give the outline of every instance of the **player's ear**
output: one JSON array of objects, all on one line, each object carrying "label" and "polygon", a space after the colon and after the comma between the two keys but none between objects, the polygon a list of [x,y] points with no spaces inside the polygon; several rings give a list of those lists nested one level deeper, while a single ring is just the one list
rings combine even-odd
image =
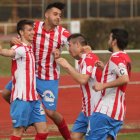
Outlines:
[{"label": "player's ear", "polygon": [[49,11],[45,12],[45,18],[48,18],[48,12]]},{"label": "player's ear", "polygon": [[76,41],[76,45],[80,47],[81,45],[79,41]]},{"label": "player's ear", "polygon": [[117,44],[117,40],[115,38],[113,41],[113,46],[116,46]]},{"label": "player's ear", "polygon": [[21,29],[19,32],[21,36],[23,35],[23,31]]}]

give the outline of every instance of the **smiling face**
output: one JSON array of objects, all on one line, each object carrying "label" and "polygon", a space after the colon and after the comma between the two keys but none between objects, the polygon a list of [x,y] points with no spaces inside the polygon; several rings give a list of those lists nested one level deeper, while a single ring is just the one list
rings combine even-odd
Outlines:
[{"label": "smiling face", "polygon": [[29,25],[24,25],[24,26],[23,30],[20,30],[20,32],[21,38],[29,42],[32,42],[33,40],[34,35],[34,31],[33,26]]},{"label": "smiling face", "polygon": [[54,7],[52,8],[47,11],[46,10],[45,17],[46,19],[50,25],[55,26],[59,25],[61,20],[61,15],[62,13],[60,9]]}]

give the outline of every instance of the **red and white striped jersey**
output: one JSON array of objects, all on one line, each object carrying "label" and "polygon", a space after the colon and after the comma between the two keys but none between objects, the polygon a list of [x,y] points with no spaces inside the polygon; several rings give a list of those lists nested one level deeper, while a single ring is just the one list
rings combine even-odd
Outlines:
[{"label": "red and white striped jersey", "polygon": [[100,92],[95,92],[92,87],[95,82],[97,81],[99,82],[101,78],[101,73],[102,73],[96,66],[95,68],[95,63],[98,59],[98,58],[95,54],[91,53],[87,53],[89,54],[83,54],[81,59],[79,60],[78,65],[78,71],[82,74],[86,74],[90,76],[90,78],[86,84],[85,85],[81,85],[82,95],[82,111],[86,116],[90,116],[92,113],[94,108],[98,102],[98,99],[99,101],[101,95]]},{"label": "red and white striped jersey", "polygon": [[41,79],[48,80],[52,80],[59,79],[60,70],[59,65],[55,62],[54,57],[52,51],[56,48],[60,50],[61,52],[62,47],[66,44],[68,36],[70,35],[68,31],[64,28],[60,26],[58,26],[53,30],[49,31],[49,32],[44,29],[44,22],[40,22],[38,20],[35,24],[34,30],[35,32],[33,44],[34,48],[35,59],[36,69],[36,76]]},{"label": "red and white striped jersey", "polygon": [[[116,120],[120,120],[122,121],[124,119],[126,107],[125,98],[125,93],[127,84],[124,85],[116,87],[108,88],[102,91],[102,96],[97,105],[94,111],[95,112],[99,112],[107,115],[112,118]],[[131,61],[129,57],[125,52],[121,51],[118,52],[114,53],[113,53],[110,58],[110,59],[106,65],[103,71],[103,73],[102,77],[101,82],[104,83],[110,82],[115,80],[120,76],[125,75],[129,75],[130,77],[131,65]]]},{"label": "red and white striped jersey", "polygon": [[25,44],[21,44],[23,45],[16,45],[11,48],[14,49],[16,53],[14,58],[12,60],[12,85],[11,102],[18,98],[18,99],[26,101],[29,101],[38,100],[38,95],[36,91],[36,86],[35,69],[35,63],[34,54],[32,48],[32,46],[28,46]]}]

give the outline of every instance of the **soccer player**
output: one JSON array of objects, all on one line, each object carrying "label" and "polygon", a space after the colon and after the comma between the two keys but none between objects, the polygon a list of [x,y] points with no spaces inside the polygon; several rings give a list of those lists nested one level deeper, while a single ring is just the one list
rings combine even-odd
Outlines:
[{"label": "soccer player", "polygon": [[33,22],[29,20],[22,20],[17,23],[17,31],[20,36],[22,44],[18,45],[14,45],[11,49],[2,49],[0,46],[0,55],[13,58],[12,59],[12,86],[11,97],[10,114],[12,119],[13,127],[13,133],[11,137],[11,140],[21,140],[21,138],[25,128],[32,124],[33,124],[37,132],[37,134],[35,138],[35,140],[46,140],[48,133],[47,131],[46,120],[45,112],[42,105],[40,100],[38,99],[38,95],[36,89],[35,65],[35,61],[33,52],[32,48],[32,44],[34,33],[33,26]]},{"label": "soccer player", "polygon": [[[33,49],[35,57],[36,72],[37,82],[37,91],[40,95],[42,99],[42,102],[45,107],[45,109],[47,116],[53,120],[53,121],[57,126],[60,132],[64,138],[66,140],[70,139],[70,133],[68,129],[67,125],[63,117],[60,113],[56,111],[57,102],[58,98],[58,90],[59,76],[60,72],[59,67],[56,63],[54,57],[54,51],[55,49],[59,49],[61,53],[62,48],[65,44],[67,41],[67,37],[69,36],[69,32],[66,29],[59,25],[60,21],[61,21],[62,11],[63,10],[65,5],[63,3],[59,2],[55,2],[48,5],[45,11],[45,21],[36,21],[34,24],[34,29],[35,33],[33,41]],[[3,92],[3,95],[6,100],[8,100],[11,86],[8,84]],[[11,42],[15,44],[20,44],[21,42],[19,39],[15,38]]]},{"label": "soccer player", "polygon": [[108,136],[112,136],[112,140],[115,140],[118,133],[123,123],[123,121],[125,114],[126,107],[125,100],[125,93],[127,84],[129,81],[130,74],[131,68],[131,61],[129,57],[124,50],[127,46],[128,42],[128,33],[126,30],[122,29],[112,29],[110,34],[108,43],[109,47],[109,51],[113,52],[112,53],[110,58],[104,68],[103,68],[103,64],[101,62],[97,62],[97,66],[98,66],[103,69],[103,71],[101,83],[100,82],[96,82],[93,86],[94,90],[97,91],[101,91],[102,96],[101,97],[97,105],[94,109],[94,111],[89,121],[89,128],[86,135],[86,139],[89,140],[105,140]]},{"label": "soccer player", "polygon": [[96,68],[95,63],[98,59],[99,60],[97,56],[87,47],[87,42],[85,38],[82,34],[73,34],[68,38],[69,44],[69,51],[72,57],[78,60],[78,70],[77,70],[70,65],[66,59],[62,58],[60,58],[56,59],[56,62],[62,66],[74,79],[76,81],[80,84],[82,93],[82,109],[77,119],[76,120],[72,129],[72,133],[71,136],[72,140],[82,140],[84,135],[85,135],[87,130],[88,124],[88,118],[92,113],[94,108],[100,97],[100,93],[99,92],[95,92],[92,88],[92,86],[97,80],[99,83],[101,76],[101,70]]}]

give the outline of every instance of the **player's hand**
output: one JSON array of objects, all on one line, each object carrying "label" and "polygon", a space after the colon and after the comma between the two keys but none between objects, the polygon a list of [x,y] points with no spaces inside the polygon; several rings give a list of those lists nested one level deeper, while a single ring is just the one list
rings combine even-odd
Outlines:
[{"label": "player's hand", "polygon": [[97,92],[98,91],[100,91],[104,89],[104,87],[103,83],[96,82],[93,86],[92,88]]},{"label": "player's hand", "polygon": [[104,63],[101,61],[96,61],[95,64],[95,66],[100,68],[102,71],[104,68]]},{"label": "player's hand", "polygon": [[58,58],[57,60],[56,58],[56,63],[60,65],[64,68],[68,68],[69,66],[69,64],[67,60],[63,58]]},{"label": "player's hand", "polygon": [[84,52],[87,53],[92,51],[91,47],[88,45],[87,45],[82,48],[84,48]]},{"label": "player's hand", "polygon": [[53,52],[54,58],[57,59],[60,57],[60,50],[58,49],[54,49]]},{"label": "player's hand", "polygon": [[21,39],[16,37],[13,37],[11,40],[11,46],[18,44],[22,44]]}]

